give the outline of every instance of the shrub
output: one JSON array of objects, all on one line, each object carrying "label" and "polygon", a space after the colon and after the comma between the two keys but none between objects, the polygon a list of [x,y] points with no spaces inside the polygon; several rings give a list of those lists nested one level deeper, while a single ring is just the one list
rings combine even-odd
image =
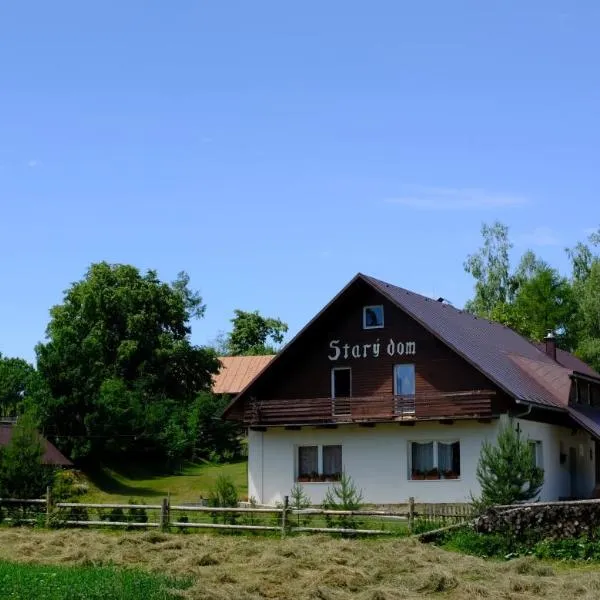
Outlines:
[{"label": "shrub", "polygon": [[471,529],[461,529],[445,538],[442,544],[445,548],[476,556],[485,557],[511,557],[516,551],[515,543],[511,537],[500,534],[481,534],[477,533]]},{"label": "shrub", "polygon": [[[220,474],[215,481],[215,485],[210,491],[208,497],[208,505],[212,507],[237,507],[239,502],[239,496],[237,488],[232,478],[228,475]],[[236,514],[220,513],[223,523],[235,524],[236,519]],[[213,521],[217,522],[219,518],[219,513],[212,513]]]},{"label": "shrub", "polygon": [[544,540],[536,544],[534,548],[534,554],[539,558],[546,559],[600,561],[600,542],[596,541],[590,541],[584,537],[576,538],[556,540]]},{"label": "shrub", "polygon": [[128,510],[127,521],[131,523],[148,523],[148,517],[146,509],[136,506],[137,502],[131,498],[128,503],[132,506]]}]

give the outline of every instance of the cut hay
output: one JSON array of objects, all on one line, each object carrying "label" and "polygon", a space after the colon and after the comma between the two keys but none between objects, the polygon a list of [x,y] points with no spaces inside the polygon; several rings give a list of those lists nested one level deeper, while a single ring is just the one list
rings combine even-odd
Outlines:
[{"label": "cut hay", "polygon": [[347,540],[321,536],[301,536],[282,539],[243,535],[164,534],[156,531],[127,533],[79,530],[40,531],[24,529],[0,529],[0,559],[27,563],[135,567],[163,575],[188,576],[195,581],[191,588],[180,593],[189,600],[226,599],[257,600],[267,598],[286,600],[326,599],[331,600],[386,600],[436,598],[459,600],[467,598],[483,598],[494,600],[545,598],[549,600],[576,599],[590,600],[600,598],[600,568],[589,566],[570,569],[563,566],[557,568],[532,558],[505,562],[491,561],[447,552],[411,539]]}]

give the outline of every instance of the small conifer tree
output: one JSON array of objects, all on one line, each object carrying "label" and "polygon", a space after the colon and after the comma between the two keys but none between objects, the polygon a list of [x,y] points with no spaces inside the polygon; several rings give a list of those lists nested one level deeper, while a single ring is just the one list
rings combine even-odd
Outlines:
[{"label": "small conifer tree", "polygon": [[53,483],[55,467],[43,463],[44,450],[41,439],[37,431],[35,420],[28,414],[24,414],[14,426],[10,442],[0,450],[0,497],[17,498],[39,498],[45,494],[46,488]]},{"label": "small conifer tree", "polygon": [[481,510],[494,505],[506,505],[525,502],[537,497],[544,481],[544,470],[535,464],[533,450],[528,440],[523,438],[518,430],[513,427],[512,422],[501,426],[495,445],[485,441],[482,445],[476,476],[481,488],[481,496],[473,501],[475,507]]}]

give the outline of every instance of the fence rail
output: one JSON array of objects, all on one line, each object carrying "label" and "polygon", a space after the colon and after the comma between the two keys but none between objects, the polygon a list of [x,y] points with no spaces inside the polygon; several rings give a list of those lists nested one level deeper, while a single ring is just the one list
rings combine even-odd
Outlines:
[{"label": "fence rail", "polygon": [[192,529],[279,532],[283,536],[293,533],[323,533],[365,535],[411,534],[419,521],[446,524],[467,521],[472,517],[471,505],[416,504],[412,497],[408,503],[393,510],[368,509],[360,510],[334,510],[318,508],[293,509],[287,497],[281,506],[253,506],[217,507],[171,504],[168,498],[157,504],[142,504],[55,502],[49,490],[45,499],[0,499],[0,520],[15,524],[38,524],[50,527],[60,526],[79,527],[107,527],[133,529],[155,528],[163,531]]}]

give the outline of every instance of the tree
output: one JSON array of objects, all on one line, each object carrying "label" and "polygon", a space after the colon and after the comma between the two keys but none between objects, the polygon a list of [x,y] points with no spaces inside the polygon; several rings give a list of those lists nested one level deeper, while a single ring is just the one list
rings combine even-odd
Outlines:
[{"label": "tree", "polygon": [[578,283],[577,288],[581,319],[580,325],[579,340],[576,353],[596,370],[600,372],[600,259],[595,258],[592,262],[586,279]]},{"label": "tree", "polygon": [[513,302],[510,306],[509,311],[512,315],[512,325],[520,334],[537,341],[541,341],[549,330],[558,333],[558,344],[566,350],[572,350],[576,341],[576,333],[578,306],[571,284],[554,269],[548,266],[541,266],[530,277],[522,280],[519,285]]},{"label": "tree", "polygon": [[512,247],[508,237],[508,227],[497,221],[491,225],[483,224],[481,230],[484,241],[483,246],[474,254],[468,256],[464,264],[464,269],[475,278],[475,297],[466,304],[465,309],[479,316],[489,317],[496,306],[510,301],[513,292],[510,274],[510,267],[509,252]]},{"label": "tree", "polygon": [[190,341],[190,319],[203,315],[205,308],[199,295],[188,288],[188,276],[182,272],[172,284],[162,283],[154,270],[143,274],[131,265],[113,265],[104,262],[91,265],[83,279],[75,283],[65,292],[63,302],[51,309],[51,319],[46,332],[47,341],[36,347],[39,370],[49,386],[52,395],[36,406],[46,432],[55,439],[59,447],[76,459],[131,452],[163,458],[173,458],[191,446],[187,426],[189,410],[199,392],[209,390],[212,384],[212,375],[218,371],[218,361],[213,350],[192,345]]},{"label": "tree", "polygon": [[[272,344],[281,344],[285,334],[288,330],[288,325],[277,318],[267,318],[260,315],[259,311],[248,312],[237,309],[234,312],[235,316],[231,321],[234,327],[227,339],[227,354],[232,355],[253,355],[274,354],[277,350]],[[267,344],[270,339],[271,344]]]},{"label": "tree", "polygon": [[10,442],[0,450],[0,497],[17,498],[40,498],[45,492],[47,487],[53,483],[55,468],[43,463],[44,450],[41,439],[38,433],[35,420],[30,414],[24,414],[13,428]]},{"label": "tree", "polygon": [[501,426],[495,445],[485,441],[482,445],[481,452],[476,472],[476,476],[481,488],[481,496],[474,500],[475,505],[483,509],[493,505],[507,505],[526,501],[535,498],[539,493],[544,481],[544,470],[535,465],[533,451],[528,440],[522,438],[518,430],[514,428],[512,422]]},{"label": "tree", "polygon": [[189,429],[192,433],[193,441],[193,458],[206,458],[220,460],[228,460],[238,457],[241,452],[240,438],[242,433],[240,427],[236,422],[223,419],[222,414],[229,401],[228,397],[216,395],[208,392],[201,392],[196,398],[189,415]]},{"label": "tree", "polygon": [[26,403],[34,400],[46,392],[43,381],[33,366],[22,359],[5,357],[0,353],[0,416],[15,416],[22,412]]}]

